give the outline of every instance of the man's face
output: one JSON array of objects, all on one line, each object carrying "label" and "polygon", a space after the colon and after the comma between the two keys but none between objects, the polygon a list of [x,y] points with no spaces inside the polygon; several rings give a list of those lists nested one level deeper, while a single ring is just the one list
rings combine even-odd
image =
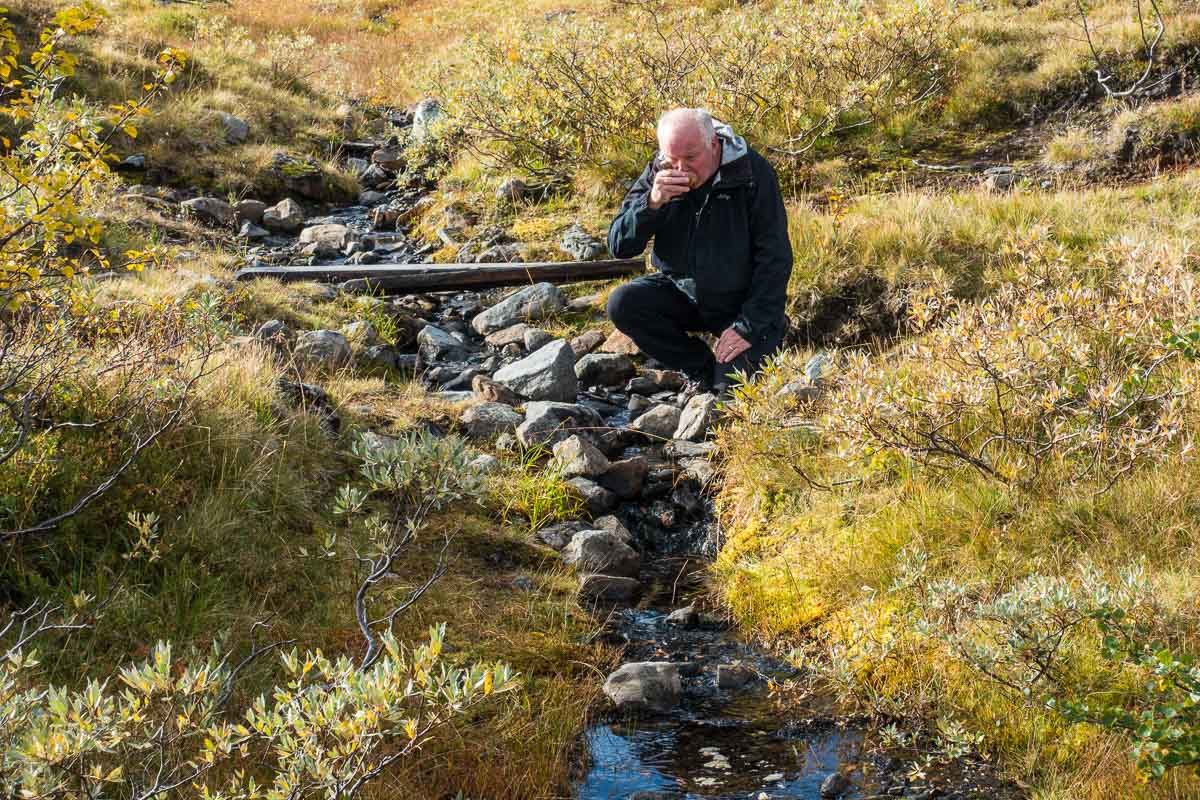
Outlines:
[{"label": "man's face", "polygon": [[695,125],[680,125],[666,131],[659,140],[660,158],[660,168],[674,169],[688,174],[693,188],[704,183],[717,171],[720,161],[720,141],[715,135],[707,141]]}]

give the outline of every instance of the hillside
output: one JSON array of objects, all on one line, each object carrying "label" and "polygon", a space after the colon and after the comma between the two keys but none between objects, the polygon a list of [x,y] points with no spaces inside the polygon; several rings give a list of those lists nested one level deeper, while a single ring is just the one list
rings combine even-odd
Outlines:
[{"label": "hillside", "polygon": [[[1200,308],[1195,273],[1200,101],[1195,82],[1200,12],[1189,4],[1018,2],[480,2],[337,0],[166,4],[121,0],[73,12],[42,1],[14,3],[0,36],[6,86],[0,229],[0,647],[0,787],[23,796],[647,797],[657,796],[1200,798],[1200,748],[1194,435]],[[494,291],[373,296],[315,283],[233,279],[245,264],[564,261],[595,257],[626,188],[652,154],[658,113],[677,103],[708,106],[773,162],[785,193],[793,252],[786,350],[729,398],[699,394],[615,335],[603,307],[617,280]]]}]

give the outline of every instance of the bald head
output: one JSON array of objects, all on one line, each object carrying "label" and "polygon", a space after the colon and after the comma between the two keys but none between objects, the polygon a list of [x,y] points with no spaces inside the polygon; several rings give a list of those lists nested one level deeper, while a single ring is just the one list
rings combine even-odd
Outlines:
[{"label": "bald head", "polygon": [[721,147],[710,112],[699,108],[677,108],[666,112],[660,117],[657,128],[657,135],[662,166],[689,174],[693,188],[707,181],[720,167]]}]

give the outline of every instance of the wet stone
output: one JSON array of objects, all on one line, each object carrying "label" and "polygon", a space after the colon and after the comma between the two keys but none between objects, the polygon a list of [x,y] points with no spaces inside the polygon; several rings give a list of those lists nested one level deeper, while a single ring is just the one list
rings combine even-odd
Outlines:
[{"label": "wet stone", "polygon": [[595,519],[589,527],[593,529],[609,531],[615,535],[622,541],[627,544],[632,544],[633,540],[633,536],[623,523],[616,516],[610,515],[605,515]]},{"label": "wet stone", "polygon": [[585,572],[632,578],[637,576],[641,563],[640,555],[611,532],[600,530],[586,530],[575,534],[562,553],[564,562]]},{"label": "wet stone", "polygon": [[820,787],[820,796],[829,800],[841,797],[853,788],[853,784],[849,777],[841,773],[832,773],[824,779]]},{"label": "wet stone", "polygon": [[696,626],[699,621],[699,616],[693,605],[690,604],[673,611],[664,618],[667,624],[685,628],[691,628]]},{"label": "wet stone", "polygon": [[716,679],[718,688],[725,690],[732,690],[741,688],[757,680],[758,676],[756,672],[748,666],[739,664],[722,664],[717,666],[717,675]]},{"label": "wet stone", "polygon": [[567,483],[572,487],[574,492],[582,499],[588,512],[594,515],[601,514],[614,509],[618,503],[618,496],[613,492],[586,478],[577,477],[569,479]]},{"label": "wet stone", "polygon": [[679,425],[680,411],[677,407],[663,403],[654,406],[641,414],[634,422],[629,425],[629,430],[642,434],[652,439],[662,440],[670,439]]},{"label": "wet stone", "polygon": [[640,591],[641,585],[636,579],[625,577],[594,574],[581,576],[579,592],[582,599],[598,602],[627,602],[636,598]]},{"label": "wet stone", "polygon": [[636,369],[628,356],[618,354],[590,353],[579,359],[575,366],[575,374],[583,386],[616,386],[626,382]]},{"label": "wet stone", "polygon": [[599,484],[614,493],[620,498],[626,500],[636,498],[641,492],[649,468],[647,460],[639,455],[631,458],[613,462],[607,472],[599,478]]},{"label": "wet stone", "polygon": [[623,665],[608,677],[604,685],[604,692],[620,710],[644,710],[667,711],[678,705],[682,690],[678,668],[673,664],[666,662],[636,662]]}]

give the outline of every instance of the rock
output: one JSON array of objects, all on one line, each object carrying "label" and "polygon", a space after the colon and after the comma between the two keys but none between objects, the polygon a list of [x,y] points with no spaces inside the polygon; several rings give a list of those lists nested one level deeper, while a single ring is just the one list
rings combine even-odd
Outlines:
[{"label": "rock", "polygon": [[485,249],[474,259],[476,263],[511,263],[524,261],[525,247],[518,243],[507,243],[494,245]]},{"label": "rock", "polygon": [[589,353],[581,358],[575,365],[575,374],[582,386],[614,386],[623,384],[635,373],[635,366],[627,355],[607,353]]},{"label": "rock", "polygon": [[575,223],[564,232],[560,241],[560,248],[577,261],[589,261],[600,257],[606,252],[606,246],[600,240],[586,232],[579,224]]},{"label": "rock", "polygon": [[331,223],[314,225],[304,228],[301,232],[298,240],[299,244],[304,245],[316,243],[319,251],[335,254],[340,254],[349,244],[358,240],[358,236],[345,225],[341,224]]},{"label": "rock", "polygon": [[501,465],[499,459],[492,455],[484,453],[478,456],[469,463],[469,467],[474,471],[481,474],[486,474],[494,472],[500,469]]},{"label": "rock", "polygon": [[[370,368],[393,369],[402,370],[402,360],[406,356],[400,353],[392,346],[384,344],[378,344],[367,347],[359,357],[360,363],[365,367]],[[412,371],[410,366],[407,371]]]},{"label": "rock", "polygon": [[466,360],[471,352],[471,348],[458,338],[433,325],[426,325],[417,335],[418,351],[424,364],[429,365],[445,361],[457,362]]},{"label": "rock", "polygon": [[371,156],[371,162],[383,169],[395,173],[403,171],[405,164],[402,153],[398,149],[386,148],[376,149]]},{"label": "rock", "polygon": [[523,340],[523,344],[526,351],[532,352],[547,344],[555,339],[553,335],[546,331],[538,328],[528,328],[524,331]]},{"label": "rock", "polygon": [[799,403],[811,402],[817,399],[821,393],[820,387],[811,383],[806,376],[788,382],[775,393],[775,398],[780,399],[790,398]]},{"label": "rock", "polygon": [[325,428],[335,434],[340,427],[340,419],[337,413],[336,408],[326,392],[321,387],[306,383],[294,382],[284,378],[279,378],[275,384],[282,398],[290,405],[317,414]]},{"label": "rock", "polygon": [[270,232],[248,220],[242,222],[237,237],[253,242],[260,241],[270,236]]},{"label": "rock", "polygon": [[360,192],[357,199],[359,205],[370,207],[377,206],[387,201],[388,197],[386,193],[381,192],[369,189]]},{"label": "rock", "polygon": [[614,534],[623,542],[627,544],[632,544],[634,540],[633,536],[625,526],[616,516],[611,515],[607,515],[596,518],[588,528],[595,530],[604,530]]},{"label": "rock", "polygon": [[333,202],[341,200],[339,188],[328,181],[320,164],[312,158],[296,156],[282,151],[274,154],[267,170],[268,176],[282,184],[285,191],[311,200]]},{"label": "rock", "polygon": [[495,196],[497,200],[515,202],[525,199],[529,194],[529,186],[523,181],[516,178],[511,178],[506,180],[496,189]]},{"label": "rock", "polygon": [[589,330],[570,340],[570,344],[577,358],[581,358],[594,350],[602,344],[606,337],[601,331],[595,330]]},{"label": "rock", "polygon": [[820,786],[819,793],[822,798],[832,799],[840,797],[848,792],[853,786],[852,782],[849,777],[841,773],[832,773],[825,778]]},{"label": "rock", "polygon": [[199,197],[184,201],[181,205],[185,212],[208,223],[220,226],[230,226],[235,222],[234,208],[224,201],[214,197]]},{"label": "rock", "polygon": [[379,343],[379,335],[373,324],[365,319],[346,324],[341,330],[353,347],[364,349],[371,347]]},{"label": "rock", "polygon": [[693,605],[690,604],[673,611],[665,617],[665,623],[672,625],[687,628],[695,627],[698,624],[699,616]]},{"label": "rock", "polygon": [[595,410],[578,404],[537,401],[526,403],[526,412],[525,421],[516,429],[516,436],[522,446],[528,448],[540,445],[550,445],[568,437],[580,429],[593,430],[603,427],[603,420]]},{"label": "rock", "polygon": [[521,398],[509,389],[483,374],[477,374],[471,380],[471,389],[476,398],[484,402],[501,403],[512,406],[521,404]]},{"label": "rock", "polygon": [[460,372],[458,375],[441,383],[441,388],[445,390],[466,390],[470,387],[474,397],[473,382],[474,378],[483,374],[481,369],[474,367],[469,367]]},{"label": "rock", "polygon": [[706,435],[716,418],[717,396],[711,393],[704,393],[692,397],[687,403],[679,417],[678,423],[672,438],[678,440],[700,441]]},{"label": "rock", "polygon": [[578,393],[578,382],[574,371],[575,361],[573,352],[566,341],[555,340],[526,357],[502,368],[493,375],[494,380],[522,396],[531,400],[569,401],[575,399]]},{"label": "rock", "polygon": [[647,460],[641,456],[635,456],[631,458],[613,462],[608,470],[599,479],[598,483],[603,487],[611,491],[620,498],[626,500],[636,498],[640,493],[649,469]]},{"label": "rock", "polygon": [[678,666],[668,662],[634,662],[625,664],[609,676],[604,684],[603,691],[620,710],[641,710],[668,711],[678,705],[682,691]]},{"label": "rock", "polygon": [[681,483],[672,489],[671,494],[671,501],[686,514],[693,517],[698,517],[704,510],[703,503],[693,490],[685,483]]},{"label": "rock", "polygon": [[472,321],[472,326],[478,334],[485,335],[509,327],[519,322],[527,322],[539,319],[564,308],[566,304],[566,297],[559,288],[549,283],[539,283],[516,292],[478,315]]},{"label": "rock", "polygon": [[573,435],[555,444],[553,448],[554,457],[551,462],[560,469],[565,478],[577,477],[595,478],[609,469],[610,461],[593,444],[577,435]]},{"label": "rock", "polygon": [[[571,299],[568,303],[568,309],[572,311],[596,311],[601,296],[598,294],[590,294]],[[602,335],[601,341],[604,339]]]},{"label": "rock", "polygon": [[634,578],[593,574],[580,576],[579,598],[595,602],[612,603],[628,602],[636,598],[641,588],[640,583]]},{"label": "rock", "polygon": [[532,592],[536,590],[536,585],[530,577],[522,575],[513,579],[512,586],[520,591],[528,592]]},{"label": "rock", "polygon": [[221,122],[224,129],[226,142],[233,144],[240,144],[245,142],[249,136],[250,130],[249,124],[239,117],[223,111],[218,111],[217,114]]},{"label": "rock", "polygon": [[147,162],[145,154],[131,154],[120,161],[114,168],[117,172],[139,172],[145,170]]},{"label": "rock", "polygon": [[345,169],[357,178],[361,178],[371,166],[371,161],[360,157],[348,157],[345,162]]},{"label": "rock", "polygon": [[395,184],[393,174],[378,165],[370,164],[358,177],[360,183],[363,187],[379,190]]},{"label": "rock", "polygon": [[599,530],[586,530],[575,534],[567,546],[562,552],[564,563],[574,566],[583,572],[625,577],[636,577],[641,564],[641,557],[637,552],[611,532]]},{"label": "rock", "polygon": [[261,223],[267,206],[261,201],[253,199],[243,199],[233,206],[236,222],[240,223],[248,221],[257,225]]},{"label": "rock", "polygon": [[603,514],[615,508],[618,502],[618,497],[611,491],[586,478],[577,477],[569,479],[567,483],[572,487],[574,492],[582,499],[588,512],[593,515]]},{"label": "rock", "polygon": [[653,402],[641,395],[631,393],[626,406],[631,415],[631,420],[636,418],[639,415],[652,406]]},{"label": "rock", "polygon": [[534,538],[553,549],[560,551],[567,546],[576,533],[582,530],[590,529],[589,524],[581,520],[572,520],[554,524],[542,529],[535,534]]},{"label": "rock", "polygon": [[719,689],[739,689],[755,681],[758,677],[757,672],[748,666],[740,664],[722,664],[717,666],[717,685]]},{"label": "rock", "polygon": [[289,327],[281,320],[274,319],[264,322],[255,332],[255,336],[258,340],[275,347],[283,349],[290,345],[293,335]]},{"label": "rock", "polygon": [[339,332],[328,330],[307,331],[299,335],[293,354],[298,361],[308,365],[335,368],[343,366],[351,361],[352,353],[350,345],[345,336]]},{"label": "rock", "polygon": [[607,338],[600,347],[601,352],[612,353],[616,353],[626,355],[635,355],[641,353],[635,343],[625,334],[618,330],[614,330]]},{"label": "rock", "polygon": [[421,143],[430,137],[433,124],[443,116],[444,112],[436,99],[427,98],[420,101],[414,109],[410,136],[413,143]]},{"label": "rock", "polygon": [[288,233],[293,233],[300,230],[306,217],[301,205],[289,197],[274,205],[265,209],[261,220],[263,227],[270,230]]},{"label": "rock", "polygon": [[473,393],[469,391],[440,391],[433,393],[433,397],[452,403],[466,403],[472,401],[474,397]]},{"label": "rock", "polygon": [[679,465],[682,469],[684,475],[694,480],[702,486],[706,486],[713,479],[714,473],[714,469],[710,461],[706,458],[686,458],[680,460]]},{"label": "rock", "polygon": [[500,348],[514,343],[523,345],[525,333],[532,328],[524,323],[517,323],[489,334],[484,339],[485,343]]},{"label": "rock", "polygon": [[671,370],[660,370],[648,369],[643,371],[638,376],[631,379],[626,387],[627,391],[649,396],[662,391],[676,392],[683,387],[687,379],[684,373]]},{"label": "rock", "polygon": [[482,403],[468,408],[461,417],[461,421],[470,437],[479,439],[492,438],[504,432],[515,431],[516,427],[523,422],[523,417],[510,406],[500,403]]},{"label": "rock", "polygon": [[694,442],[683,440],[673,440],[665,445],[664,454],[672,458],[706,458],[716,453],[716,444],[709,442]]},{"label": "rock", "polygon": [[672,405],[663,403],[655,405],[643,413],[628,426],[629,430],[639,433],[653,440],[670,440],[679,426],[681,415],[680,409]]},{"label": "rock", "polygon": [[1011,189],[1017,184],[1018,176],[1011,167],[1002,166],[988,168],[984,173],[985,177],[982,183],[983,188],[991,192],[1003,192]]}]

